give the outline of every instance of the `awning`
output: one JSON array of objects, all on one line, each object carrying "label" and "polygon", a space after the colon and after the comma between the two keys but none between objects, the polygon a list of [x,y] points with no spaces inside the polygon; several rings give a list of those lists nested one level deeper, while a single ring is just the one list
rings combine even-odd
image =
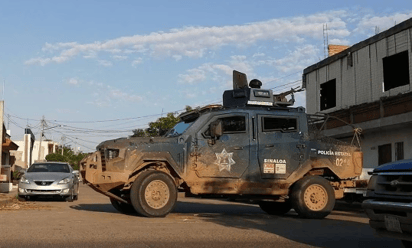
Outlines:
[{"label": "awning", "polygon": [[19,146],[12,141],[10,139],[6,138],[5,143],[2,144],[2,148],[3,152],[13,150],[17,150]]}]

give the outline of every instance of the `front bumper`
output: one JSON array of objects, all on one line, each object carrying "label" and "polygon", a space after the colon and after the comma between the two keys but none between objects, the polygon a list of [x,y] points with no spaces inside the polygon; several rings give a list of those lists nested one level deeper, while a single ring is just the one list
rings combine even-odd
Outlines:
[{"label": "front bumper", "polygon": [[35,196],[46,195],[65,196],[69,196],[73,194],[74,194],[74,189],[73,184],[61,184],[53,183],[52,185],[46,186],[39,186],[32,182],[29,184],[22,183],[20,182],[18,186],[18,195],[21,196]]},{"label": "front bumper", "polygon": [[363,202],[362,207],[370,219],[369,222],[370,226],[375,229],[378,234],[382,236],[394,238],[399,239],[412,241],[412,203],[394,202],[371,199]]}]

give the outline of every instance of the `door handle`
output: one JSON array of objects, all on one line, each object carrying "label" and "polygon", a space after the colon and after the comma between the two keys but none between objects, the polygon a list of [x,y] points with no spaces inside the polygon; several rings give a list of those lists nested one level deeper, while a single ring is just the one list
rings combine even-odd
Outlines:
[{"label": "door handle", "polygon": [[268,144],[270,145],[265,145],[265,147],[274,147],[274,144]]},{"label": "door handle", "polygon": [[238,146],[234,147],[234,150],[243,150],[243,147],[239,147]]}]

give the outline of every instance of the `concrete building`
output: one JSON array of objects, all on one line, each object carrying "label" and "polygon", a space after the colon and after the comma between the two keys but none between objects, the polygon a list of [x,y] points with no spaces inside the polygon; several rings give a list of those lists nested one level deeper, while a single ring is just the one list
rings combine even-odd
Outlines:
[{"label": "concrete building", "polygon": [[1,180],[0,181],[3,181],[10,182],[11,178],[11,165],[13,165],[15,161],[15,157],[13,156],[13,152],[18,149],[18,145],[12,141],[9,132],[7,132],[3,124],[3,130],[2,135],[3,133],[2,142],[1,166],[1,170],[0,174],[6,177]]},{"label": "concrete building", "polygon": [[[45,158],[48,154],[56,152],[60,144],[51,140],[42,140],[40,147],[40,141],[35,141],[34,135],[30,129],[26,128],[23,140],[14,142],[19,146],[18,150],[13,152],[16,159],[14,164],[22,168],[27,168],[34,162],[40,160],[45,160]],[[40,148],[40,153],[38,152]]]},{"label": "concrete building", "polygon": [[[412,18],[389,29],[350,47],[341,47],[341,51],[305,69],[303,75],[303,86],[306,90],[306,105],[308,114],[323,113],[340,118],[343,122],[332,118],[327,122],[324,134],[345,140],[352,139],[353,133],[353,128],[345,122],[363,129],[362,136],[362,150],[364,154],[364,168],[373,168],[381,164],[392,161],[412,158],[412,92],[411,88],[412,74],[412,62],[411,58],[412,46]],[[329,51],[340,48],[329,46]]]}]

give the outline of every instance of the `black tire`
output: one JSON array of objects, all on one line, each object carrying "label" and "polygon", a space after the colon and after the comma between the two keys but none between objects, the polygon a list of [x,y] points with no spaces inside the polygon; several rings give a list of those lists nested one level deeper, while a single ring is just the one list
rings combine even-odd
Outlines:
[{"label": "black tire", "polygon": [[292,187],[291,194],[291,202],[293,207],[300,217],[305,218],[316,219],[320,219],[324,218],[331,213],[334,207],[335,203],[335,197],[334,190],[330,184],[328,180],[318,176],[307,176],[300,180]]},{"label": "black tire", "polygon": [[408,248],[412,247],[412,242],[407,240],[401,240],[402,244],[402,247]]},{"label": "black tire", "polygon": [[73,202],[75,199],[73,191],[73,189],[71,195],[66,197],[65,200],[65,201],[69,202]]},{"label": "black tire", "polygon": [[27,201],[27,200],[26,196],[22,196],[18,195],[18,200],[23,202]]},{"label": "black tire", "polygon": [[110,198],[111,203],[114,208],[121,213],[126,214],[131,214],[136,213],[136,211],[132,205]]},{"label": "black tire", "polygon": [[146,217],[163,217],[170,213],[175,206],[177,199],[177,188],[172,178],[168,174],[157,171],[149,170],[140,174],[134,182],[131,188],[130,196],[132,204],[137,213]]},{"label": "black tire", "polygon": [[259,205],[262,210],[271,215],[283,215],[290,211],[292,207],[291,203],[290,201],[282,202],[274,202],[263,201],[259,202]]}]

